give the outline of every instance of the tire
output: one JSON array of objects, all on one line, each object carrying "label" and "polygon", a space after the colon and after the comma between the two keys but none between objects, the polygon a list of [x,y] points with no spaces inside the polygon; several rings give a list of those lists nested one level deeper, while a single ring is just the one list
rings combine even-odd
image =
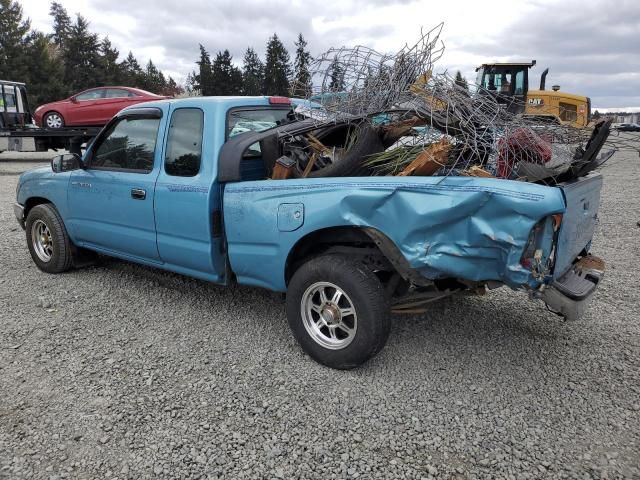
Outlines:
[{"label": "tire", "polygon": [[[302,265],[292,277],[287,294],[287,316],[292,333],[304,351],[316,361],[329,367],[337,369],[351,369],[357,367],[376,355],[385,345],[390,332],[389,303],[383,287],[377,277],[362,264],[347,257],[339,255],[324,255],[310,260]],[[323,304],[322,291],[329,302]],[[337,291],[342,292],[337,301],[335,295]],[[351,307],[353,314],[347,313]]]},{"label": "tire", "polygon": [[[363,164],[367,157],[372,154],[382,152],[384,148],[382,141],[377,130],[373,127],[367,124],[361,124],[356,127],[356,140],[349,150],[336,162],[318,170],[313,170],[309,173],[308,178],[356,176],[369,174],[369,170]],[[324,138],[324,135],[318,135],[321,142]],[[328,133],[333,133],[330,128]]]},{"label": "tire", "polygon": [[61,273],[70,269],[73,264],[73,247],[61,218],[54,206],[50,204],[42,204],[34,207],[29,211],[26,221],[26,238],[29,251],[34,262],[39,269],[47,273]]},{"label": "tire", "polygon": [[65,125],[64,117],[59,112],[52,111],[44,115],[42,125],[43,128],[51,130],[55,130],[63,128]]}]

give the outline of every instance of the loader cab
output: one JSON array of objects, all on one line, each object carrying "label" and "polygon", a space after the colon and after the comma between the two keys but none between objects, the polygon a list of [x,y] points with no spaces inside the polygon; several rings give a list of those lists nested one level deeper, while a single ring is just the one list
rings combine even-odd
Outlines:
[{"label": "loader cab", "polygon": [[512,113],[523,113],[525,109],[526,98],[529,87],[529,69],[535,65],[537,61],[533,60],[532,62],[524,63],[504,63],[484,64],[476,69],[477,75],[478,94],[483,95],[492,95]]},{"label": "loader cab", "polygon": [[16,129],[32,123],[32,119],[28,103],[26,87],[24,83],[0,80],[0,129]]}]

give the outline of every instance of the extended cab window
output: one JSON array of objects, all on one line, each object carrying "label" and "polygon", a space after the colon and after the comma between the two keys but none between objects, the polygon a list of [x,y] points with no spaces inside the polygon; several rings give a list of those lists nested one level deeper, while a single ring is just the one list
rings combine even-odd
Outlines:
[{"label": "extended cab window", "polygon": [[189,177],[197,175],[200,169],[202,150],[203,127],[204,117],[202,110],[195,108],[182,108],[174,111],[171,118],[168,136],[165,160],[165,170],[168,175]]},{"label": "extended cab window", "polygon": [[[292,111],[291,105],[283,108],[263,107],[243,107],[231,109],[227,115],[227,139],[248,131],[260,132],[288,122]],[[248,148],[243,157],[244,159],[259,158],[261,154],[259,142]]]},{"label": "extended cab window", "polygon": [[158,129],[160,120],[148,118],[125,118],[112,126],[97,148],[90,162],[90,168],[136,171],[142,173],[149,173],[153,168],[154,154]]}]

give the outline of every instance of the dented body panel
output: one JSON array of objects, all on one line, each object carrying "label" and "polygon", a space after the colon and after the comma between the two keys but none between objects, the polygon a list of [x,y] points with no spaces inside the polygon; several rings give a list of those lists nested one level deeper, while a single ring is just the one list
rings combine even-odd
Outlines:
[{"label": "dented body panel", "polygon": [[[376,229],[390,239],[414,269],[428,279],[457,278],[473,281],[498,281],[515,288],[526,286],[534,288],[541,284],[520,262],[530,232],[536,223],[547,216],[564,211],[565,205],[561,189],[521,182],[469,177],[368,177],[364,178],[347,178],[255,181],[227,184],[224,193],[224,219],[231,267],[240,282],[281,291],[286,290],[284,273],[288,254],[299,241],[310,233],[331,227],[350,226]],[[300,226],[294,230],[282,228],[282,205],[296,205],[297,209],[286,207],[293,221],[297,220]]]}]

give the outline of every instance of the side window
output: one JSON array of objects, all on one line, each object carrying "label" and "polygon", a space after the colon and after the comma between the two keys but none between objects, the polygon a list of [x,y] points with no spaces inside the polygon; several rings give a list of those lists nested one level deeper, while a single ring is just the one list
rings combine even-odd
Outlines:
[{"label": "side window", "polygon": [[105,98],[126,98],[130,96],[130,92],[126,90],[120,89],[106,89],[106,93]]},{"label": "side window", "polygon": [[98,90],[93,90],[85,92],[82,93],[76,96],[76,100],[80,101],[95,100],[103,98],[105,89],[96,89]]},{"label": "side window", "polygon": [[524,71],[521,70],[516,73],[515,82],[515,89],[514,94],[517,95],[523,95],[524,93]]},{"label": "side window", "polygon": [[97,147],[90,161],[89,168],[121,170],[121,169],[143,173],[148,173],[153,169],[154,153],[160,119],[140,118],[124,118],[110,128],[108,133]]},{"label": "side window", "polygon": [[202,152],[202,144],[204,115],[202,110],[195,108],[182,108],[174,111],[171,118],[167,142],[165,161],[165,170],[168,175],[177,176],[188,177],[197,175],[200,169]]}]

